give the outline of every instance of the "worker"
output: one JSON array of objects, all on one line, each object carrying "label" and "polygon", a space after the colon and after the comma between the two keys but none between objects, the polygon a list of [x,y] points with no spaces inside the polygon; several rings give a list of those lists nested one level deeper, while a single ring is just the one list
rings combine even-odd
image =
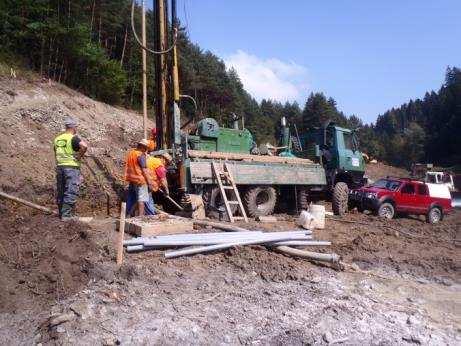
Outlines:
[{"label": "worker", "polygon": [[74,211],[82,178],[80,171],[80,163],[88,147],[87,143],[77,136],[77,122],[71,118],[66,118],[64,123],[65,125],[65,132],[57,136],[54,140],[53,144],[56,162],[57,200],[57,204],[60,218],[64,220],[74,216]]},{"label": "worker", "polygon": [[168,156],[171,160],[170,154],[165,153],[161,155],[162,158],[152,156],[148,156],[147,161],[147,166],[153,180],[153,185],[152,192],[158,192],[160,189],[165,195],[169,195],[169,191],[168,184],[166,176],[166,170],[165,166],[169,161]]},{"label": "worker", "polygon": [[150,133],[150,137],[148,140],[148,152],[152,152],[152,151],[156,150],[157,146],[156,143],[156,139],[157,129],[156,128],[152,128]]},{"label": "worker", "polygon": [[148,142],[146,139],[142,139],[137,143],[137,147],[130,150],[126,158],[125,181],[129,183],[127,203],[127,214],[132,215],[135,208],[137,207],[138,215],[141,216],[145,214],[144,204],[149,201],[149,191],[152,191],[153,183],[151,176],[147,168],[147,152]]}]

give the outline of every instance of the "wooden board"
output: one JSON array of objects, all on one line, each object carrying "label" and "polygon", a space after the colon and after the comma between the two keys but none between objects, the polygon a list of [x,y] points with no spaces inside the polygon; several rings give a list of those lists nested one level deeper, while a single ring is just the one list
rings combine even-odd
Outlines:
[{"label": "wooden board", "polygon": [[[300,186],[309,185],[326,185],[325,171],[320,165],[311,163],[310,165],[268,163],[234,162],[227,162],[228,168],[231,172],[237,185],[296,185]],[[195,159],[190,161],[190,178],[192,184],[218,184],[212,172],[211,161]],[[218,163],[218,165],[222,171],[222,162]]]},{"label": "wooden board", "polygon": [[314,161],[307,159],[292,157],[269,156],[267,155],[254,155],[248,154],[234,153],[214,152],[210,151],[188,150],[187,153],[190,158],[222,159],[223,160],[237,160],[249,162],[255,162],[278,163],[284,163],[301,164],[312,165]]},{"label": "wooden board", "polygon": [[151,236],[173,234],[192,232],[193,228],[193,222],[189,220],[169,219],[160,219],[156,216],[152,217],[142,216],[144,217],[136,217],[125,220],[126,225],[125,228],[126,232],[138,236]]}]

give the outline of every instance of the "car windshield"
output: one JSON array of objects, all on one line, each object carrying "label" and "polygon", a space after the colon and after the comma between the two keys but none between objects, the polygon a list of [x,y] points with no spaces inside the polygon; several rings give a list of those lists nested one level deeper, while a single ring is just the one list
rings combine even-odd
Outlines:
[{"label": "car windshield", "polygon": [[402,184],[398,181],[386,179],[379,179],[374,183],[370,186],[372,187],[390,190],[391,191],[396,191],[399,187]]}]

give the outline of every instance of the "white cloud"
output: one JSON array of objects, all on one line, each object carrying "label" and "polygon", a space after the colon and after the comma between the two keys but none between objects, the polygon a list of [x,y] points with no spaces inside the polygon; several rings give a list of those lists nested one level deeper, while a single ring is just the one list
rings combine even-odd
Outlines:
[{"label": "white cloud", "polygon": [[254,55],[249,54],[239,49],[235,54],[228,56],[225,60],[226,68],[234,68],[237,72],[246,90],[259,101],[263,99],[270,99],[283,102],[288,101],[302,100],[307,93],[308,84],[307,77],[307,69],[303,66],[297,64],[293,62],[285,62],[275,58],[266,59],[262,59]]}]

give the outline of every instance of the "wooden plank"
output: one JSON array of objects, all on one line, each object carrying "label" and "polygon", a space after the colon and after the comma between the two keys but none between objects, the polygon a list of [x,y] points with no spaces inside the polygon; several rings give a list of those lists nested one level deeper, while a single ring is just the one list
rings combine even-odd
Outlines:
[{"label": "wooden plank", "polygon": [[277,163],[289,163],[304,164],[309,165],[314,162],[308,159],[292,157],[270,156],[256,155],[236,153],[214,152],[210,151],[188,150],[188,156],[191,158],[221,159],[222,160],[238,160],[254,162]]},{"label": "wooden plank", "polygon": [[[306,165],[278,164],[273,164],[238,162],[234,162],[229,166],[229,170],[233,176],[234,182],[238,185],[326,185],[325,171],[321,166],[316,164]],[[198,159],[190,162],[191,183],[195,184],[218,184],[214,176],[211,165],[211,161]],[[222,163],[217,163],[218,169],[222,169]]]},{"label": "wooden plank", "polygon": [[117,238],[117,242],[116,246],[117,250],[116,255],[116,262],[118,266],[121,266],[123,262],[123,245],[125,229],[125,223],[126,207],[126,203],[122,201],[121,208],[120,219],[119,232]]}]

